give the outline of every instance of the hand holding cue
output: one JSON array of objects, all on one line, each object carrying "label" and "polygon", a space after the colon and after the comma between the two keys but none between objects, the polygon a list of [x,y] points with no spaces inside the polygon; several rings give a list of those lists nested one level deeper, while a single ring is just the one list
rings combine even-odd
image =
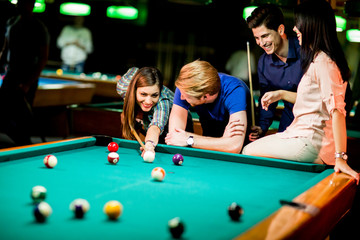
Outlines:
[{"label": "hand holding cue", "polygon": [[129,127],[131,128],[131,132],[135,137],[138,142],[145,151],[145,146],[142,141],[133,127]]},{"label": "hand holding cue", "polygon": [[255,126],[255,121],[254,104],[253,92],[252,79],[251,69],[250,56],[250,49],[249,42],[247,42],[247,51],[248,65],[249,83],[250,87],[251,103],[251,107],[252,125],[250,126]]}]

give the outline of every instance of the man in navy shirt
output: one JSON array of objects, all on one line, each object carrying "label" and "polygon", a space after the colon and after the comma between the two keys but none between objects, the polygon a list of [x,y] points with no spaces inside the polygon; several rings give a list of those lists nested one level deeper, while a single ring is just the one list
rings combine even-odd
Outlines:
[{"label": "man in navy shirt", "polygon": [[[176,88],[173,107],[170,114],[169,123],[169,132],[164,140],[168,145],[185,146],[211,150],[238,153],[241,151],[244,143],[248,121],[248,117],[247,110],[250,106],[250,93],[248,88],[243,81],[232,76],[221,73],[219,73],[209,62],[197,60],[184,66],[181,70],[177,80],[175,81]],[[191,133],[185,131],[188,111],[191,105],[200,116],[200,121],[203,131],[202,136]]]},{"label": "man in navy shirt", "polygon": [[248,26],[252,31],[255,38],[256,42],[265,52],[260,58],[258,64],[258,74],[260,90],[260,99],[259,104],[266,105],[261,103],[271,103],[268,108],[264,108],[260,107],[258,126],[251,127],[253,128],[248,140],[253,141],[265,135],[273,121],[275,114],[278,102],[272,102],[272,99],[280,99],[280,96],[284,96],[284,108],[281,117],[278,131],[282,133],[290,124],[294,118],[292,111],[293,106],[290,102],[286,101],[296,97],[297,87],[303,75],[300,59],[300,48],[298,40],[294,37],[288,37],[285,33],[284,18],[282,12],[277,6],[271,5],[265,5],[255,9],[247,19]]}]

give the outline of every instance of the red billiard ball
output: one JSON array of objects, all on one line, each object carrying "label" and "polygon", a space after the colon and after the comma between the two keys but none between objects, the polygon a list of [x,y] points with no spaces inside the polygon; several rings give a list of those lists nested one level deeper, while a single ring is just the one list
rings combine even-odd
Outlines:
[{"label": "red billiard ball", "polygon": [[119,155],[115,152],[110,152],[108,155],[108,162],[112,164],[116,164],[119,160]]},{"label": "red billiard ball", "polygon": [[110,142],[108,145],[108,150],[111,152],[117,152],[119,148],[118,144],[115,142]]},{"label": "red billiard ball", "polygon": [[228,208],[228,213],[230,217],[233,221],[239,221],[240,217],[242,216],[244,212],[241,206],[239,205],[235,202],[233,202]]},{"label": "red billiard ball", "polygon": [[184,160],[183,156],[180,154],[175,154],[172,159],[174,164],[177,165],[182,165],[182,164]]},{"label": "red billiard ball", "polygon": [[58,161],[57,162],[57,158],[53,155],[47,155],[44,159],[43,161],[46,167],[48,168],[52,168],[56,166]]}]

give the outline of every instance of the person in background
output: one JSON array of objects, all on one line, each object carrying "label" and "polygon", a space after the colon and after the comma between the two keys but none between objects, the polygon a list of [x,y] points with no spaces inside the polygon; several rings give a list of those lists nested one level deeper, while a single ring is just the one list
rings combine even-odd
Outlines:
[{"label": "person in background", "polygon": [[[260,92],[259,103],[266,102],[274,96],[286,95],[286,91],[296,92],[300,80],[303,74],[300,61],[300,47],[296,37],[288,37],[285,32],[284,18],[282,12],[277,6],[268,4],[256,8],[246,20],[249,27],[252,31],[257,44],[265,51],[258,60],[258,75]],[[253,126],[248,140],[253,141],[258,139],[266,134],[273,121],[276,116],[276,108],[279,102],[275,102],[266,108],[259,108],[259,126]],[[281,117],[278,132],[284,131],[290,124],[294,118],[292,111],[293,108],[292,99],[283,98],[284,106]]]},{"label": "person in background", "polygon": [[[147,151],[151,151],[155,153],[155,148],[158,143],[164,143],[164,139],[167,133],[168,127],[168,121],[171,108],[173,104],[174,93],[164,85],[163,87],[163,77],[161,73],[157,68],[151,67],[145,67],[141,68],[131,67],[121,78],[117,83],[117,92],[124,100],[123,112],[121,116],[122,124],[122,137],[126,139],[134,140],[135,136],[132,134],[131,129],[134,129],[145,136],[145,149],[141,149],[142,155]],[[192,121],[190,125],[192,128]]]},{"label": "person in background", "polygon": [[[302,162],[310,162],[322,164],[333,165],[336,172],[343,172],[350,175],[359,183],[359,174],[348,165],[347,148],[345,97],[346,90],[350,76],[350,71],[343,51],[337,37],[334,12],[330,5],[324,0],[317,1],[305,1],[295,9],[295,25],[294,30],[301,46],[301,62],[304,75],[300,82],[297,93],[288,93],[295,95],[296,99],[293,111],[295,118],[289,127],[283,132],[264,137],[245,146],[242,154],[284,159]],[[264,109],[271,103],[279,100],[278,96],[274,96],[267,102],[262,102]]]},{"label": "person in background", "polygon": [[61,58],[63,62],[62,67],[62,71],[68,72],[83,73],[86,60],[87,60],[88,54],[92,53],[93,49],[92,35],[89,29],[84,26],[84,20],[85,20],[83,16],[74,16],[74,24],[65,26],[62,30],[57,40],[57,45],[61,50]]},{"label": "person in background", "polygon": [[[227,61],[225,67],[226,71],[228,71],[231,75],[244,81],[249,87],[249,79],[247,50],[238,50],[234,52],[233,52],[230,57]],[[250,54],[251,73],[254,74],[256,73],[255,57],[253,53],[251,51]]]},{"label": "person in background", "polygon": [[[168,145],[185,146],[204,149],[236,153],[240,153],[243,145],[248,124],[248,117],[247,110],[251,108],[250,101],[250,93],[248,88],[243,81],[232,76],[223,73],[219,73],[211,64],[205,61],[197,60],[183,66],[175,83],[176,87],[174,102],[169,121],[169,132],[166,137],[165,140]],[[202,129],[203,129],[203,136],[190,133],[186,131],[186,118],[188,110],[192,106],[199,116]]]},{"label": "person in background", "polygon": [[49,35],[46,26],[37,18],[33,15],[33,11],[35,0],[18,0],[17,7],[19,14],[7,20],[4,44],[0,57],[6,58],[5,72],[0,91],[0,128],[18,145],[26,145],[31,144],[31,130],[34,129],[33,122],[32,107],[38,85],[40,73],[47,63],[49,48]]}]

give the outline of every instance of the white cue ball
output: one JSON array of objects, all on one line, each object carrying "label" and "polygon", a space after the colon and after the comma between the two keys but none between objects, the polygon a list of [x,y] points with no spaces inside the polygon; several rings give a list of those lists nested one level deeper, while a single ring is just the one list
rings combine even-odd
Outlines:
[{"label": "white cue ball", "polygon": [[155,157],[155,153],[151,151],[146,151],[144,154],[143,158],[145,162],[149,162],[150,163],[154,161]]}]

